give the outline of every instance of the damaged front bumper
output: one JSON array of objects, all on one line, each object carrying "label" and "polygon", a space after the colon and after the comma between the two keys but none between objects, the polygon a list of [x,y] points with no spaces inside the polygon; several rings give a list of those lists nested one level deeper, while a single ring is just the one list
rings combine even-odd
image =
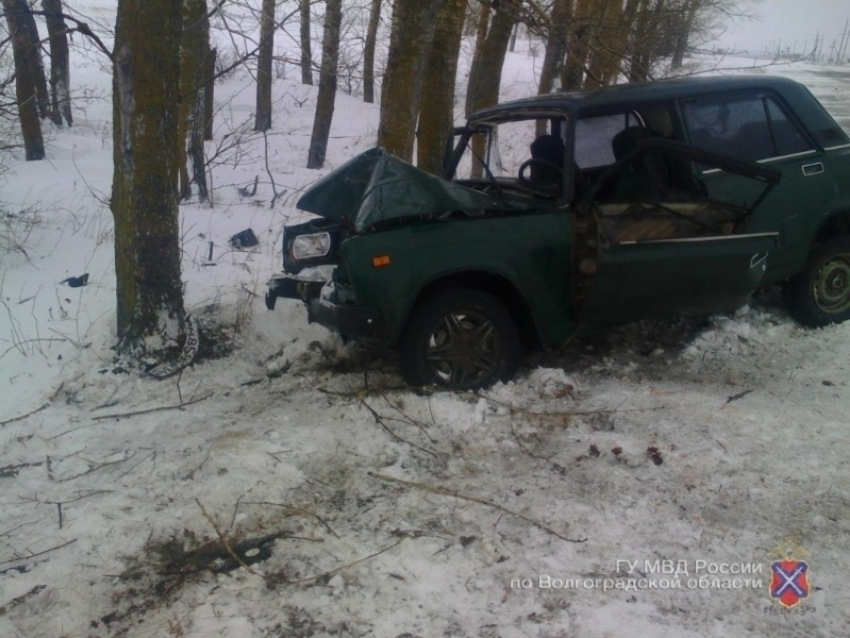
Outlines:
[{"label": "damaged front bumper", "polygon": [[334,332],[338,333],[346,338],[371,341],[382,341],[386,332],[386,326],[380,308],[360,305],[352,302],[343,302],[338,294],[335,281],[307,281],[284,275],[277,275],[269,281],[266,297],[266,306],[273,311],[277,297],[302,300],[307,308],[309,322],[315,322]]}]

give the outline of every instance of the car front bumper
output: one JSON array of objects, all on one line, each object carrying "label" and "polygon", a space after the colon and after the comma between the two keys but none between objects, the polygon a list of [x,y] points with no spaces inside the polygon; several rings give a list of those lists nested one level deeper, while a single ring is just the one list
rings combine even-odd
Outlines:
[{"label": "car front bumper", "polygon": [[318,323],[326,328],[347,338],[372,341],[382,341],[386,332],[386,326],[380,308],[352,303],[339,303],[335,282],[305,281],[285,276],[278,276],[269,281],[266,297],[266,306],[273,311],[277,297],[296,299],[304,301],[308,312],[308,321]]}]

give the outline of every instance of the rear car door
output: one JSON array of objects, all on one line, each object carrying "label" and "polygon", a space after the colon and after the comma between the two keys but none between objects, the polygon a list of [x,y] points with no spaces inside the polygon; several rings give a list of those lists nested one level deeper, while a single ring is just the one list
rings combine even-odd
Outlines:
[{"label": "rear car door", "polygon": [[[687,100],[682,105],[683,118],[689,139],[694,146],[770,166],[783,172],[782,181],[754,211],[748,226],[749,233],[780,231],[780,245],[772,252],[765,283],[771,283],[784,279],[794,273],[806,258],[811,247],[805,216],[824,210],[833,196],[834,184],[821,150],[779,95],[769,91],[737,91]],[[698,169],[698,175],[711,199],[739,203],[751,198],[756,186],[741,176],[715,168],[703,166]]]}]

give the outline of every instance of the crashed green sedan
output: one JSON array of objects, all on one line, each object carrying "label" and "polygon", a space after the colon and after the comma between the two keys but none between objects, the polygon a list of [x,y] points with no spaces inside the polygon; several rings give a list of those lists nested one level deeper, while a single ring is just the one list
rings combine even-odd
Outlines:
[{"label": "crashed green sedan", "polygon": [[740,77],[670,81],[534,97],[489,108],[472,116],[454,135],[441,177],[429,175],[377,148],[357,156],[308,189],[296,205],[319,217],[283,230],[283,273],[270,280],[266,304],[273,309],[277,298],[301,299],[311,319],[344,336],[398,349],[404,378],[413,385],[435,384],[458,389],[480,388],[515,375],[524,347],[560,345],[583,330],[678,314],[704,314],[735,309],[759,286],[784,282],[790,312],[806,324],[821,325],[850,318],[850,179],[850,140],[805,88],[787,79]]}]

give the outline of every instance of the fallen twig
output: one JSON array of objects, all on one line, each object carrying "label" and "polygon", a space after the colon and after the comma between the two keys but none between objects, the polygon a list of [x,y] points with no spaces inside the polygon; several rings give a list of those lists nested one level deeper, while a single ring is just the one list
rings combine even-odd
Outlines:
[{"label": "fallen twig", "polygon": [[50,397],[42,406],[23,415],[6,420],[0,422],[0,427],[4,426],[11,423],[25,419],[45,409],[49,406],[64,387],[64,383],[63,381]]},{"label": "fallen twig", "polygon": [[744,397],[754,391],[751,389],[749,389],[728,397],[726,401],[727,404],[740,399]]},{"label": "fallen twig", "polygon": [[201,402],[213,396],[214,392],[210,392],[202,397],[173,405],[145,409],[137,411],[96,416],[92,417],[92,420],[98,420],[115,419],[141,415],[161,411],[179,409]]},{"label": "fallen twig", "polygon": [[58,483],[62,483],[77,479],[108,467],[122,463],[133,458],[138,453],[135,451],[128,456],[126,454],[124,458],[99,464],[92,466],[87,470],[79,474],[73,476],[55,479],[52,477],[52,473],[49,473],[49,478]]},{"label": "fallen twig", "polygon": [[393,544],[377,552],[352,562],[329,571],[299,580],[286,582],[289,585],[300,585],[328,578],[344,570],[364,562],[388,551],[396,547],[409,537],[403,537]]},{"label": "fallen twig", "polygon": [[26,556],[19,557],[12,559],[4,561],[0,561],[0,565],[23,561],[31,559],[65,547],[76,542],[79,539],[74,539],[65,543],[37,553]]},{"label": "fallen twig", "polygon": [[287,504],[270,502],[262,501],[264,502],[242,502],[246,505],[263,505],[279,507],[289,510],[295,513],[308,516],[316,519],[330,534],[336,538],[340,538],[324,519],[313,512],[307,509]]},{"label": "fallen twig", "polygon": [[454,490],[396,478],[368,471],[368,475],[377,479],[427,491],[433,493],[452,497],[487,506],[525,521],[530,524],[562,540],[569,542],[582,543],[588,539],[573,539],[560,534],[547,525],[518,512],[516,512],[490,500],[465,495]]},{"label": "fallen twig", "polygon": [[199,499],[196,498],[195,500],[204,516],[210,523],[213,527],[227,552],[238,564],[250,573],[257,576],[264,577],[254,570],[243,561],[233,550],[213,518],[209,515]]}]

